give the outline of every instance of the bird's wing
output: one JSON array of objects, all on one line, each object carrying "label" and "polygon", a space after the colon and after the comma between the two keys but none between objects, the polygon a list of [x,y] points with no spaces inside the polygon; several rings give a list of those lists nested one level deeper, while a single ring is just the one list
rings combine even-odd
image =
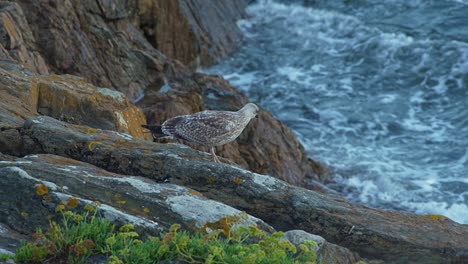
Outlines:
[{"label": "bird's wing", "polygon": [[224,112],[206,111],[187,116],[180,119],[174,127],[174,131],[178,137],[180,137],[190,141],[193,141],[198,143],[207,144],[215,138],[232,133],[232,132],[237,126],[236,120],[239,118],[236,113]]}]

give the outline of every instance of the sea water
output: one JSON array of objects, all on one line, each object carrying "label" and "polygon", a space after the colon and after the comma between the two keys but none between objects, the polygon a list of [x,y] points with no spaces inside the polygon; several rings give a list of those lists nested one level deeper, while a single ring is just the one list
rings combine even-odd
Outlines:
[{"label": "sea water", "polygon": [[218,65],[204,71],[222,75],[256,102],[291,127],[305,147],[310,157],[324,162],[332,169],[336,182],[328,186],[350,199],[374,207],[409,211],[425,214],[442,214],[460,223],[468,224],[468,0],[418,0],[282,1],[264,0],[255,2],[248,7],[249,18],[238,22],[246,38],[240,50]]}]

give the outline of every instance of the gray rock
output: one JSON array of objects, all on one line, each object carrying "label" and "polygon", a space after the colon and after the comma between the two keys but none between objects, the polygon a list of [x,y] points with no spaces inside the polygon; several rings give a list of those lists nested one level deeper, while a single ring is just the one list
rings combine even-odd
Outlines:
[{"label": "gray rock", "polygon": [[[54,214],[55,207],[61,202],[65,204],[69,198],[79,199],[81,207],[85,205],[96,201],[101,203],[100,212],[106,218],[117,223],[133,223],[148,234],[156,234],[169,228],[172,224],[177,223],[190,230],[197,230],[228,217],[237,217],[241,215],[241,211],[216,201],[210,200],[204,197],[199,193],[190,189],[172,184],[159,184],[149,179],[135,176],[124,176],[108,172],[89,164],[53,155],[31,155],[24,158],[0,162],[0,187],[2,191],[0,197],[0,209],[3,213],[0,217],[0,221],[18,232],[28,234],[33,232],[36,227],[46,227],[48,223],[47,216]],[[248,216],[244,218],[239,218],[239,225],[256,225],[268,231],[274,230],[258,218]],[[49,188],[49,198],[47,199],[36,193],[36,189],[41,183]],[[12,204],[16,206],[13,211]]]},{"label": "gray rock", "polygon": [[297,246],[303,243],[307,240],[313,241],[317,243],[317,246],[310,249],[317,251],[317,259],[318,263],[328,263],[341,264],[356,263],[360,258],[354,253],[347,249],[337,245],[327,242],[323,237],[311,234],[306,232],[302,230],[292,230],[285,232],[285,237],[283,238],[288,240],[292,243]]},{"label": "gray rock", "polygon": [[305,241],[308,240],[313,241],[317,243],[317,247],[315,247],[315,250],[322,248],[326,241],[323,237],[317,235],[311,234],[302,230],[290,230],[286,232],[285,233],[284,239],[288,240],[296,246],[301,244]]},{"label": "gray rock", "polygon": [[263,220],[279,230],[301,229],[324,237],[327,241],[350,249],[369,259],[381,259],[390,263],[441,263],[445,261],[462,262],[468,260],[468,227],[454,222],[444,217],[433,217],[401,212],[374,209],[352,203],[337,195],[320,193],[293,186],[275,178],[254,173],[232,166],[212,163],[208,154],[174,144],[158,144],[136,139],[127,139],[116,133],[107,131],[86,135],[87,128],[67,124],[44,116],[27,121],[22,132],[25,152],[52,153],[84,161],[116,173],[142,176],[159,181],[165,181],[194,189],[209,198],[237,208]]}]

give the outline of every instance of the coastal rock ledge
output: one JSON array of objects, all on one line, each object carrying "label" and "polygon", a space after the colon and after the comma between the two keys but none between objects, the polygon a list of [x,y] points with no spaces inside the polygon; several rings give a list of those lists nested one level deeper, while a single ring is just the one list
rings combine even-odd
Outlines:
[{"label": "coastal rock ledge", "polygon": [[[237,110],[250,100],[220,76],[209,76],[192,71],[194,66],[212,63],[232,50],[239,41],[240,32],[233,30],[237,19],[245,17],[244,10],[247,0],[215,1],[209,6],[204,0],[174,1],[69,0],[57,1],[18,0],[14,1],[0,1],[0,212],[0,253],[14,252],[22,240],[29,240],[36,227],[47,228],[49,218],[57,219],[56,205],[71,198],[77,198],[81,207],[94,200],[101,203],[101,214],[117,224],[132,223],[144,234],[157,235],[175,222],[192,231],[232,216],[247,213],[240,225],[255,225],[268,232],[285,231],[287,239],[294,243],[309,239],[316,241],[319,263],[355,263],[363,259],[372,263],[468,263],[468,226],[456,223],[444,217],[373,209],[352,203],[342,197],[313,189],[329,176],[326,167],[308,158],[302,146],[289,128],[264,110],[236,141],[216,150],[226,163],[213,163],[210,156],[197,146],[189,147],[178,142],[152,142],[150,135],[139,125],[159,122],[176,115],[187,114],[206,109]],[[49,191],[47,199],[37,192],[37,186],[47,186]],[[167,31],[180,29],[183,34],[176,36]]]}]

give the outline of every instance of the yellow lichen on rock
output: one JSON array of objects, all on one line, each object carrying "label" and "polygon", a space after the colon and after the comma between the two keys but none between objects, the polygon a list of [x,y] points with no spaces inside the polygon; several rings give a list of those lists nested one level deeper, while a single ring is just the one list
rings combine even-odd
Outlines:
[{"label": "yellow lichen on rock", "polygon": [[448,219],[445,216],[436,214],[428,214],[426,215],[421,215],[425,218],[428,218],[435,221],[440,221]]},{"label": "yellow lichen on rock", "polygon": [[187,193],[198,196],[203,196],[203,194],[197,191],[190,189],[186,191],[188,192]]},{"label": "yellow lichen on rock", "polygon": [[49,191],[48,187],[44,184],[39,184],[41,185],[38,185],[36,189],[36,193],[41,196],[42,196],[48,193]]},{"label": "yellow lichen on rock", "polygon": [[97,141],[92,141],[87,144],[88,148],[88,150],[92,152],[93,151],[98,147],[104,143]]},{"label": "yellow lichen on rock", "polygon": [[135,138],[152,140],[151,134],[145,132],[141,125],[146,124],[146,119],[142,110],[136,106],[121,92],[107,88],[99,88],[89,83],[84,79],[76,76],[68,75],[50,75],[36,77],[35,84],[38,88],[37,110],[41,113],[69,123],[89,126],[95,128],[106,130],[112,130],[128,134]]}]

